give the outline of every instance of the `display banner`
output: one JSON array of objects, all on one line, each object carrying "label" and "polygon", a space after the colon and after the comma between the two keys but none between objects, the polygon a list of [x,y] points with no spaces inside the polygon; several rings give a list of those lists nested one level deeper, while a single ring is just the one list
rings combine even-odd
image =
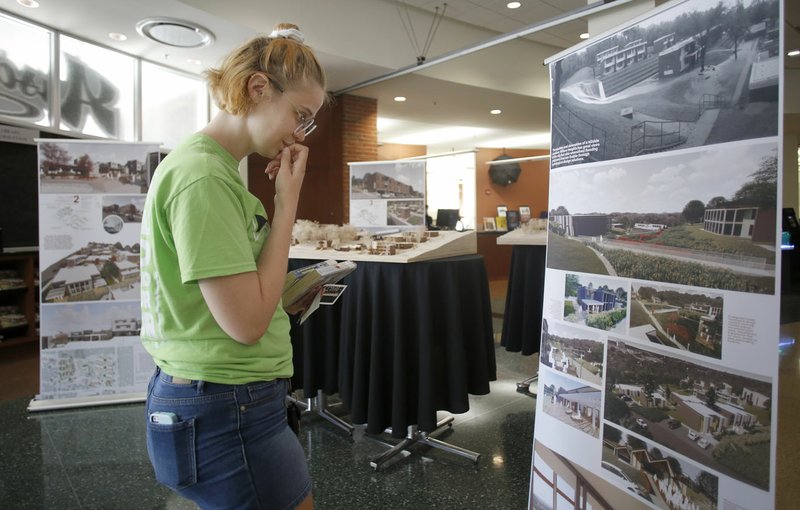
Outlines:
[{"label": "display banner", "polygon": [[780,218],[783,50],[781,3],[777,0],[676,0],[548,61],[552,83],[550,207],[540,360],[529,507],[539,509],[774,509],[780,295]]},{"label": "display banner", "polygon": [[53,139],[39,139],[38,143],[39,190],[40,372],[40,393],[28,409],[33,410],[142,399],[155,364],[140,344],[141,315],[140,310],[139,240],[144,202],[152,174],[159,160],[158,146],[153,144]]},{"label": "display banner", "polygon": [[425,161],[382,161],[380,162],[364,162],[350,163],[350,224],[355,226],[380,228],[391,227],[401,228],[416,227],[425,227],[425,189],[426,165]]}]

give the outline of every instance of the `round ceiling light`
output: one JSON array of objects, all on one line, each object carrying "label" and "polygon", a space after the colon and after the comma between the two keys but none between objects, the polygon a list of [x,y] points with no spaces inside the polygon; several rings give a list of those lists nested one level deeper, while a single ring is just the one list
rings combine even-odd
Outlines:
[{"label": "round ceiling light", "polygon": [[138,33],[143,36],[159,43],[175,47],[188,48],[196,48],[205,46],[214,41],[214,36],[211,32],[204,28],[186,21],[167,18],[147,18],[137,23],[136,28]]}]

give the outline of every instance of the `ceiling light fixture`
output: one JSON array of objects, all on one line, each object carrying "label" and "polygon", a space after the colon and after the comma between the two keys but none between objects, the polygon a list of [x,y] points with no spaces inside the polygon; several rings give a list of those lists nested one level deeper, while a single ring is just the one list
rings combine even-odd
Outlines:
[{"label": "ceiling light fixture", "polygon": [[494,115],[498,115],[502,113],[502,110],[498,109],[492,109],[491,111],[490,109],[490,114]]},{"label": "ceiling light fixture", "polygon": [[394,101],[398,102],[402,102],[406,101],[407,98],[404,96],[396,96],[395,98],[394,96]]},{"label": "ceiling light fixture", "polygon": [[127,40],[127,36],[121,33],[115,32],[110,32],[109,34],[108,32],[108,37],[116,41],[123,41]]},{"label": "ceiling light fixture", "polygon": [[175,19],[165,18],[148,18],[138,22],[136,26],[137,32],[141,35],[156,42],[174,47],[189,48],[197,48],[205,46],[214,41],[214,36],[209,30],[189,22]]},{"label": "ceiling light fixture", "polygon": [[34,0],[17,0],[17,3],[22,6],[30,8],[38,8],[40,5],[38,1]]},{"label": "ceiling light fixture", "polygon": [[590,36],[591,35],[587,32],[586,32],[579,34],[580,39],[584,39],[584,40],[589,38]]},{"label": "ceiling light fixture", "polygon": [[795,57],[800,56],[800,49],[794,49],[796,50],[789,51],[787,54],[787,56],[791,57]]},{"label": "ceiling light fixture", "polygon": [[513,1],[508,3],[507,4],[507,8],[512,9],[516,9],[520,7],[521,6],[521,2]]}]

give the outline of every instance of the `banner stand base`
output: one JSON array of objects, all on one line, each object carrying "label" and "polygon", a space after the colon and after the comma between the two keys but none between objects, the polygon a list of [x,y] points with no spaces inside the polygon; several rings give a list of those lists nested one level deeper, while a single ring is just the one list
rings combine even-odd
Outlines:
[{"label": "banner stand base", "polygon": [[71,409],[83,407],[144,402],[146,399],[146,392],[138,392],[134,393],[130,393],[110,395],[104,395],[58,399],[33,399],[29,404],[27,410],[31,412],[48,411],[66,409]]}]

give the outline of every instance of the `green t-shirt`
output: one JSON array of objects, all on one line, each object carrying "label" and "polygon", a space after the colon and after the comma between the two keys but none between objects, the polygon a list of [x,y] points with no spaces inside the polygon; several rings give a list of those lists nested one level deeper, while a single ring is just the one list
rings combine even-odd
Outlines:
[{"label": "green t-shirt", "polygon": [[219,383],[236,384],[290,377],[293,372],[288,316],[279,304],[265,333],[257,344],[247,346],[234,340],[222,330],[213,317],[200,291],[198,279],[255,271],[257,258],[269,233],[265,210],[262,203],[246,189],[238,173],[238,162],[215,141],[206,135],[197,134],[190,137],[163,160],[156,171],[147,196],[141,231],[141,299],[142,319],[141,338],[144,346],[159,367],[172,376]]}]

